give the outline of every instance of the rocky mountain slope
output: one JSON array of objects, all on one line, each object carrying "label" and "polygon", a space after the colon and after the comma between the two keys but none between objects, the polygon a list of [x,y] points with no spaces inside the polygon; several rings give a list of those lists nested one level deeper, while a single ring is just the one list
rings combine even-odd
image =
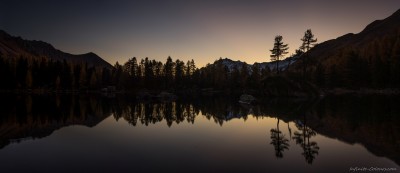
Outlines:
[{"label": "rocky mountain slope", "polygon": [[43,58],[47,58],[51,60],[57,61],[61,61],[66,60],[67,62],[78,63],[86,63],[90,66],[102,67],[106,67],[111,68],[112,66],[110,64],[94,53],[90,52],[85,54],[75,55],[63,52],[55,48],[48,43],[41,41],[35,41],[25,40],[19,37],[15,37],[10,35],[4,31],[0,30],[0,55],[4,58],[18,58],[20,57],[38,59]]}]

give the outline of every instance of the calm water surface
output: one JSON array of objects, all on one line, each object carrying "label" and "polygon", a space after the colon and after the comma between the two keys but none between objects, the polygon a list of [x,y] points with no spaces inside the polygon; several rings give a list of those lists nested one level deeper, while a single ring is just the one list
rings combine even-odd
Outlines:
[{"label": "calm water surface", "polygon": [[339,97],[316,100],[263,100],[257,106],[241,105],[235,99],[219,98],[200,98],[170,102],[138,102],[125,96],[111,98],[98,96],[14,96],[6,95],[1,98],[5,104],[1,106],[0,127],[0,170],[6,172],[295,172],[349,172],[350,168],[381,168],[392,169],[386,172],[399,172],[400,154],[400,99],[384,97]]}]

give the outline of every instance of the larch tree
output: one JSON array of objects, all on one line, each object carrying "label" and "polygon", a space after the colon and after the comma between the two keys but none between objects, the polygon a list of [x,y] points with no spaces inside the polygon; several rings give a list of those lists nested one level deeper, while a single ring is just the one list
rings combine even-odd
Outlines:
[{"label": "larch tree", "polygon": [[167,59],[167,60],[164,66],[165,83],[166,88],[172,87],[171,86],[173,83],[175,72],[174,73],[175,64],[170,56]]},{"label": "larch tree", "polygon": [[258,87],[260,85],[261,75],[260,69],[259,65],[255,63],[255,65],[254,63],[251,68],[252,70],[252,74],[251,72],[249,83],[250,81],[250,86],[254,89]]},{"label": "larch tree", "polygon": [[288,53],[287,50],[289,49],[288,44],[284,44],[282,40],[283,38],[283,37],[279,35],[275,37],[274,41],[274,45],[272,50],[269,51],[271,51],[271,55],[270,55],[272,63],[274,61],[276,61],[276,66],[277,74],[279,74],[279,59],[284,56],[284,55]]},{"label": "larch tree", "polygon": [[178,87],[179,86],[183,83],[182,82],[184,76],[184,72],[185,66],[184,62],[179,60],[178,58],[175,62],[175,83]]},{"label": "larch tree", "polygon": [[316,44],[317,40],[318,39],[314,38],[314,34],[312,33],[311,29],[308,29],[304,34],[303,38],[301,38],[302,44],[300,47],[300,50],[304,53],[302,58],[303,60],[303,73],[304,79],[306,76],[307,61],[308,55],[308,51]]}]

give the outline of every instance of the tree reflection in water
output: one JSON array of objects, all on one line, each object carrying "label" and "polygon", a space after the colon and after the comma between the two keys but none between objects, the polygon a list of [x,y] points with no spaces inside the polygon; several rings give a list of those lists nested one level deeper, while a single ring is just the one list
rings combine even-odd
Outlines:
[{"label": "tree reflection in water", "polygon": [[[312,164],[320,152],[320,148],[314,138],[318,132],[331,138],[338,138],[343,141],[351,144],[360,143],[373,153],[380,156],[387,156],[400,164],[399,145],[400,137],[398,128],[400,109],[398,105],[400,98],[373,97],[361,98],[352,97],[336,98],[325,98],[317,101],[291,100],[270,100],[260,101],[257,106],[239,105],[236,98],[232,99],[211,97],[186,100],[179,100],[175,102],[144,102],[136,100],[129,96],[120,96],[112,98],[88,95],[67,95],[25,95],[19,96],[11,95],[0,97],[3,105],[0,109],[0,149],[11,143],[31,139],[46,137],[56,130],[66,126],[79,124],[89,127],[93,127],[111,115],[117,120],[124,119],[131,125],[136,126],[141,124],[146,126],[158,123],[165,123],[170,126],[184,122],[194,124],[197,117],[201,116],[222,126],[225,123],[233,119],[240,119],[245,120],[251,116],[257,119],[265,117],[277,118],[277,127],[270,130],[269,143],[273,145],[275,149],[274,155],[278,158],[282,158],[284,151],[289,149],[289,144],[291,139],[302,149],[302,153],[307,163]],[[288,139],[284,135],[279,126],[280,121],[287,122]],[[288,124],[295,122],[295,127]]]},{"label": "tree reflection in water", "polygon": [[284,150],[288,150],[289,148],[289,141],[285,136],[279,129],[279,117],[277,120],[277,126],[275,129],[273,128],[270,130],[271,134],[271,144],[274,146],[275,150],[275,156],[278,158],[282,158]]},{"label": "tree reflection in water", "polygon": [[136,127],[138,122],[147,126],[150,124],[154,124],[158,122],[166,121],[168,126],[172,126],[173,122],[174,123],[178,124],[185,121],[194,124],[195,118],[199,113],[192,104],[187,104],[175,102],[154,102],[148,103],[138,102],[140,103],[133,102],[135,103],[128,104],[121,107],[122,112],[116,112],[113,114],[115,119],[123,118],[129,123]]},{"label": "tree reflection in water", "polygon": [[316,136],[316,132],[314,130],[307,126],[306,122],[306,117],[307,116],[303,115],[303,122],[299,121],[300,120],[296,121],[296,127],[297,127],[299,131],[295,131],[293,139],[296,141],[296,144],[300,145],[303,150],[302,154],[308,164],[311,164],[319,153],[319,147],[315,141],[310,141],[310,137]]}]

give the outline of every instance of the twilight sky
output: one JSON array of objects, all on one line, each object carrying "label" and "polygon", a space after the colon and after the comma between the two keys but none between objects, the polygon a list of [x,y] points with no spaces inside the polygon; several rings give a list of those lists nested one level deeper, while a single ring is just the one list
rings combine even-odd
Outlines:
[{"label": "twilight sky", "polygon": [[118,1],[90,0],[82,2],[78,0],[0,0],[0,28],[12,35],[31,40],[42,40],[65,52],[76,54],[94,52],[112,64],[118,61],[122,63],[131,57],[156,59],[164,62],[168,56],[186,61],[193,58],[198,66],[203,66],[207,63],[211,63],[220,57],[226,57],[251,63],[268,61],[275,35],[282,35],[284,42],[289,44],[289,50],[292,54],[301,44],[300,40],[306,29],[310,28],[318,39],[318,43],[349,33],[358,33],[368,24],[375,20],[386,18],[400,8],[400,0],[394,0],[277,0],[273,1],[265,0],[145,0]]}]

